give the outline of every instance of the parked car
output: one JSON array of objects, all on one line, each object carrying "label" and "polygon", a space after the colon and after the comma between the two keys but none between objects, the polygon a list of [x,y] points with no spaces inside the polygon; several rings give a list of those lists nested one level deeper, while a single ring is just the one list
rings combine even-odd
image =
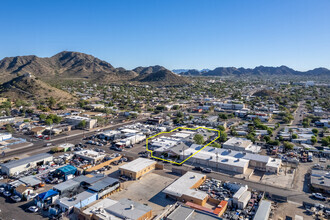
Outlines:
[{"label": "parked car", "polygon": [[312,196],[316,198],[316,199],[325,200],[328,198],[324,196],[320,193],[312,193]]},{"label": "parked car", "polygon": [[10,197],[13,201],[18,202],[20,202],[22,199],[17,195],[12,196]]},{"label": "parked car", "polygon": [[212,169],[210,168],[203,168],[201,171],[205,173],[211,173],[212,171]]},{"label": "parked car", "polygon": [[193,169],[197,171],[201,171],[202,169],[203,168],[199,166],[195,166]]},{"label": "parked car", "polygon": [[28,212],[29,211],[34,213],[38,211],[38,207],[36,206],[31,206],[28,208]]},{"label": "parked car", "polygon": [[7,197],[11,196],[11,193],[8,191],[6,191],[2,194]]}]

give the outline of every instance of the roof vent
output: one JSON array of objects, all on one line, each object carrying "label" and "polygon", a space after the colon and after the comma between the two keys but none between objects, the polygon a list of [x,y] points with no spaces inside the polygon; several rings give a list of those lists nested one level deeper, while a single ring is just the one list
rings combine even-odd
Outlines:
[{"label": "roof vent", "polygon": [[130,206],[131,211],[132,210],[134,210],[134,205],[132,203]]}]

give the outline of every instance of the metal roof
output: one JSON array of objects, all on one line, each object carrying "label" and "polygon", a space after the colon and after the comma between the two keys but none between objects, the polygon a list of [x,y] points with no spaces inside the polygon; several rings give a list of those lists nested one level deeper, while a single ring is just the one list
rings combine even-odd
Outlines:
[{"label": "metal roof", "polygon": [[163,190],[164,193],[177,197],[181,197],[183,195],[188,195],[191,197],[203,200],[204,198],[208,196],[208,194],[202,191],[195,191],[197,190],[190,188],[192,187],[205,176],[204,174],[196,173],[188,171],[188,172],[175,181],[173,183]]},{"label": "metal roof", "polygon": [[119,181],[117,179],[109,177],[106,177],[93,184],[88,188],[93,191],[98,192],[104,189],[109,186],[112,186],[116,184],[119,184]]},{"label": "metal roof", "polygon": [[72,179],[69,180],[58,184],[53,187],[54,189],[61,192],[62,193],[64,191],[78,187],[79,187],[80,183],[80,182],[75,181]]},{"label": "metal roof", "polygon": [[18,180],[28,186],[35,186],[41,183],[41,181],[37,178],[33,176],[28,176],[21,178]]},{"label": "metal roof", "polygon": [[1,164],[2,167],[7,167],[9,169],[23,165],[33,162],[37,162],[51,157],[52,158],[54,157],[51,154],[47,153],[42,153],[40,154],[33,155],[29,157],[27,157],[19,160],[9,161],[11,162]]},{"label": "metal roof", "polygon": [[116,216],[124,216],[129,219],[136,220],[143,216],[145,214],[152,210],[152,208],[150,207],[131,200],[125,198],[118,201],[118,202],[108,207],[103,208],[108,212],[115,215]]},{"label": "metal roof", "polygon": [[262,200],[258,209],[253,219],[254,220],[263,220],[268,219],[270,211],[271,206],[271,202],[263,200]]},{"label": "metal roof", "polygon": [[142,158],[138,158],[120,167],[120,169],[123,169],[128,170],[132,172],[138,172],[155,163],[158,163],[155,161],[150,159]]}]

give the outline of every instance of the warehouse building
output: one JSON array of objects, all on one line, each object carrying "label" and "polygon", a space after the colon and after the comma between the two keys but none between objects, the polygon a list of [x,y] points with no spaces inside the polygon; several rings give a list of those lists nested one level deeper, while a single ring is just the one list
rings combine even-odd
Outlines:
[{"label": "warehouse building", "polygon": [[85,150],[81,151],[78,151],[74,152],[75,156],[84,160],[86,160],[93,164],[97,163],[98,162],[103,160],[106,155],[102,152],[98,152],[91,150]]},{"label": "warehouse building", "polygon": [[51,154],[45,153],[41,153],[43,154],[39,154],[28,157],[19,160],[9,161],[11,162],[1,164],[1,169],[2,173],[4,173],[10,176],[11,175],[25,171],[30,170],[28,169],[34,168],[38,166],[41,166],[48,163],[53,161],[53,157]]},{"label": "warehouse building", "polygon": [[181,205],[180,204],[177,208],[166,217],[167,220],[183,220],[181,219],[188,220],[221,220],[221,218],[215,216],[204,211],[200,211],[193,208],[188,207]]},{"label": "warehouse building", "polygon": [[[194,154],[196,154],[191,158],[186,162],[193,164],[204,166],[216,169],[220,169],[233,172],[238,173],[244,174],[248,167],[259,170],[264,171],[271,173],[278,173],[281,165],[281,160],[267,156],[262,155],[243,152],[236,151],[228,149],[221,149],[208,146],[199,151],[203,146],[195,144],[193,144],[190,148],[186,149],[179,153],[181,160],[183,160]],[[198,152],[197,154],[194,153]]]},{"label": "warehouse building", "polygon": [[328,171],[320,170],[314,170],[314,168],[311,172],[311,176],[310,178],[311,184],[314,189],[320,190],[328,193],[329,191],[330,193],[330,175]]},{"label": "warehouse building", "polygon": [[157,162],[156,161],[144,158],[138,158],[120,167],[119,169],[121,173],[121,175],[124,175],[131,178],[135,180],[141,178],[142,176],[155,169],[156,167]]},{"label": "warehouse building", "polygon": [[97,193],[99,198],[105,197],[109,195],[120,187],[120,183],[117,179],[109,177],[104,177],[104,178],[93,184],[88,188],[89,191]]},{"label": "warehouse building", "polygon": [[254,220],[262,220],[269,219],[270,214],[271,210],[271,203],[270,201],[262,200],[258,209],[253,219]]},{"label": "warehouse building", "polygon": [[240,188],[235,194],[234,193],[232,200],[234,208],[235,206],[237,209],[241,209],[241,210],[245,208],[251,198],[251,193],[252,192],[248,191],[248,186],[246,185],[241,187]]},{"label": "warehouse building", "polygon": [[84,210],[80,210],[80,216],[79,214],[80,219],[85,220],[92,220],[96,219],[100,220],[117,219],[144,220],[152,219],[152,209],[148,206],[125,198],[118,201],[113,200],[109,198],[106,198],[96,203]]},{"label": "warehouse building", "polygon": [[163,191],[166,195],[179,201],[186,202],[190,202],[203,206],[206,202],[208,198],[208,194],[204,192],[195,190],[206,180],[206,175],[205,175],[198,173],[190,172],[188,172],[182,176],[170,185],[165,189]]},{"label": "warehouse building", "polygon": [[54,176],[60,178],[64,179],[62,180],[67,180],[71,175],[71,177],[76,174],[77,170],[77,168],[71,165],[65,165],[67,166],[61,167],[59,168],[54,171]]},{"label": "warehouse building", "polygon": [[256,153],[260,152],[261,148],[262,147],[253,144],[251,140],[244,138],[240,138],[234,137],[232,138],[231,138],[227,141],[225,143],[224,142],[222,147],[225,149],[228,149],[237,151],[241,151],[251,153]]},{"label": "warehouse building", "polygon": [[0,133],[0,142],[3,141],[8,140],[12,138],[12,134],[8,133]]},{"label": "warehouse building", "polygon": [[75,116],[70,116],[66,118],[65,117],[65,122],[69,124],[74,126],[78,126],[82,121],[85,121],[86,123],[86,128],[89,129],[93,128],[95,127],[97,123],[97,119],[92,119],[87,117]]},{"label": "warehouse building", "polygon": [[98,199],[97,193],[89,191],[84,191],[72,197],[64,197],[60,199],[56,200],[56,204],[59,205],[60,209],[64,212],[68,211],[70,212],[74,207],[77,208],[82,208],[90,204]]}]

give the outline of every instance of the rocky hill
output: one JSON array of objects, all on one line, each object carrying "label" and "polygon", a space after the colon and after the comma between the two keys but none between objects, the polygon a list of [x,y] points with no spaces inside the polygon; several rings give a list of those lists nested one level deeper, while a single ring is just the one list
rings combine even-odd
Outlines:
[{"label": "rocky hill", "polygon": [[188,84],[191,82],[187,79],[182,77],[163,67],[159,66],[155,66],[151,67],[147,67],[140,69],[140,73],[138,77],[134,78],[133,81],[137,81],[142,83],[146,83],[151,84],[149,83],[160,85],[183,85]]},{"label": "rocky hill", "polygon": [[0,85],[0,93],[1,97],[5,97],[13,99],[17,99],[17,98],[21,99],[38,100],[45,100],[51,96],[58,101],[66,103],[73,101],[77,99],[70,94],[64,91],[51,86],[48,84],[40,80],[34,76],[28,73],[19,76],[14,78]]},{"label": "rocky hill", "polygon": [[[55,80],[78,79],[92,80],[103,83],[122,82],[130,81],[134,83],[136,80],[140,83],[148,83],[149,80],[139,81],[143,79],[142,75],[149,75],[161,71],[165,71],[169,76],[160,78],[163,84],[171,84],[171,76],[173,73],[165,68],[160,66],[146,67],[139,67],[132,70],[127,70],[123,68],[115,68],[109,63],[87,54],[77,52],[63,51],[51,57],[41,58],[33,55],[29,56],[6,57],[0,61],[0,82],[4,82],[14,78],[20,74],[31,73],[44,81],[49,82]],[[180,84],[188,82],[182,77],[176,76],[176,81]],[[151,79],[152,75],[148,79],[152,82],[156,82],[156,79]],[[167,83],[165,79],[169,79],[170,81]]]}]

